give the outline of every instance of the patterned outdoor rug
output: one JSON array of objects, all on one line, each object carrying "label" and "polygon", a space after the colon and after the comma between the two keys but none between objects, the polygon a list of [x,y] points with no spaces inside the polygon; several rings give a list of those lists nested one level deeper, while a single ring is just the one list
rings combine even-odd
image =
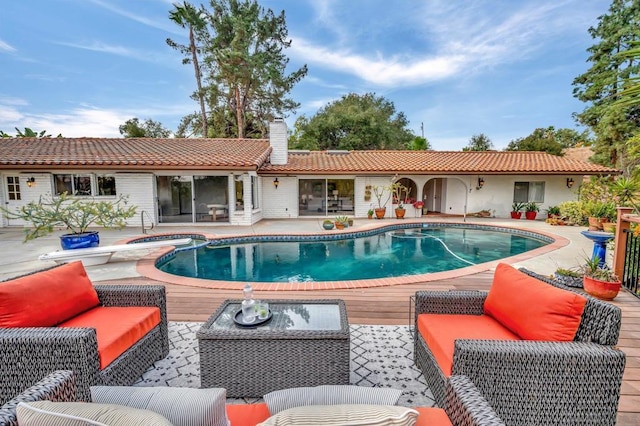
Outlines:
[{"label": "patterned outdoor rug", "polygon": [[[413,340],[407,326],[382,326],[350,325],[351,343],[350,384],[361,386],[378,387],[391,387],[404,391],[398,403],[404,406],[433,406],[434,402],[432,394],[418,369],[413,364]],[[198,343],[195,334],[203,323],[193,322],[169,322],[170,353],[166,358],[155,363],[153,368],[149,369],[134,386],[200,387]],[[229,399],[228,403],[251,403],[258,400],[251,398],[245,399]]]}]

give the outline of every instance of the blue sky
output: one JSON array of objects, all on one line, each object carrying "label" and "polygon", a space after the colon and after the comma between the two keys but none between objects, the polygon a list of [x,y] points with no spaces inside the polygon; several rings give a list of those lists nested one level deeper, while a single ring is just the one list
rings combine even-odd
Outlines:
[{"label": "blue sky", "polygon": [[[587,48],[594,44],[587,31],[608,8],[610,0],[471,0],[457,1],[423,0],[261,0],[260,4],[277,12],[285,10],[292,47],[287,51],[292,69],[307,63],[310,72],[291,94],[302,107],[285,119],[291,128],[298,114],[314,115],[321,107],[349,92],[374,92],[393,102],[397,110],[405,113],[415,134],[424,134],[435,150],[461,150],[474,134],[485,133],[499,150],[515,138],[527,136],[537,127],[577,128],[571,114],[582,110],[585,105],[572,97],[572,79],[589,69]],[[181,65],[182,56],[164,43],[167,37],[187,44],[187,33],[168,19],[171,0],[28,0],[4,2],[0,32],[0,129],[14,135],[14,127],[41,130],[69,137],[120,137],[118,126],[130,118],[152,119],[175,131],[182,116],[198,110],[197,104],[189,97],[196,87],[191,65]]]}]

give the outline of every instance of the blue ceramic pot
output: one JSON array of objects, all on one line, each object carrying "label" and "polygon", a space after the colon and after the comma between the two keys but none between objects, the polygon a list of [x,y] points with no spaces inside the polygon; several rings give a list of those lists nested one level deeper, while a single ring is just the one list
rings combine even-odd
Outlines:
[{"label": "blue ceramic pot", "polygon": [[99,237],[98,232],[88,232],[77,234],[65,234],[60,236],[61,247],[65,250],[85,248],[96,247],[99,245]]}]

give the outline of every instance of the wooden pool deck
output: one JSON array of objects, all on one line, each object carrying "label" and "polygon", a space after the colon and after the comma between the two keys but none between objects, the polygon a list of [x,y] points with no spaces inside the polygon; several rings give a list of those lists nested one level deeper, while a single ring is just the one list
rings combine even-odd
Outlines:
[{"label": "wooden pool deck", "polygon": [[[460,278],[445,279],[423,283],[367,288],[332,290],[258,292],[255,297],[266,300],[278,298],[291,299],[314,299],[339,298],[346,302],[350,324],[405,325],[409,323],[410,296],[418,290],[440,290],[461,289],[488,290],[491,284],[493,272],[482,272]],[[640,299],[623,290],[613,303],[622,309],[622,327],[618,346],[626,355],[626,363],[619,405],[617,425],[640,425]],[[164,283],[166,286],[169,321],[205,321],[224,299],[243,297],[238,290],[225,290]],[[138,277],[104,281],[100,283],[126,283],[141,284],[159,283],[147,278]]]}]

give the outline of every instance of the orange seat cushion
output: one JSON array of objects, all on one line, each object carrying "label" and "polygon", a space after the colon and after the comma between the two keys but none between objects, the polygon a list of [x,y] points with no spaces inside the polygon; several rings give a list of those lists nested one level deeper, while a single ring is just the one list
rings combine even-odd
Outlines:
[{"label": "orange seat cushion", "polygon": [[418,329],[435,358],[441,370],[446,377],[450,377],[452,373],[454,346],[455,340],[462,339],[507,340],[521,340],[518,336],[510,331],[493,318],[485,315],[432,314],[419,314],[418,319]]},{"label": "orange seat cushion", "polygon": [[452,424],[449,418],[444,410],[439,408],[427,407],[413,407],[420,413],[414,426],[451,426]]},{"label": "orange seat cushion", "polygon": [[[254,426],[266,420],[271,416],[266,403],[258,403],[254,404],[226,404],[227,416],[231,426]],[[430,407],[419,407],[414,409],[420,413],[414,426],[450,426],[452,425],[446,413],[443,409]]]},{"label": "orange seat cushion", "polygon": [[584,296],[568,290],[564,290],[545,283],[518,270],[509,265],[501,263],[496,268],[492,285],[484,305],[484,313],[494,318],[510,330],[525,340],[550,341],[572,341],[578,329],[587,300]]},{"label": "orange seat cushion", "polygon": [[58,325],[62,327],[87,328],[96,328],[98,349],[100,360],[100,368],[103,369],[117,358],[151,330],[160,323],[160,309],[156,307],[97,307]]},{"label": "orange seat cushion", "polygon": [[271,416],[266,403],[257,403],[255,404],[230,404],[226,405],[227,414],[227,418],[230,422],[230,426],[254,426],[266,420]]},{"label": "orange seat cushion", "polygon": [[47,270],[38,272],[19,278],[0,283],[0,327],[8,328],[15,327],[48,327],[57,325],[81,313],[99,305],[98,296],[81,262],[78,261]]}]

